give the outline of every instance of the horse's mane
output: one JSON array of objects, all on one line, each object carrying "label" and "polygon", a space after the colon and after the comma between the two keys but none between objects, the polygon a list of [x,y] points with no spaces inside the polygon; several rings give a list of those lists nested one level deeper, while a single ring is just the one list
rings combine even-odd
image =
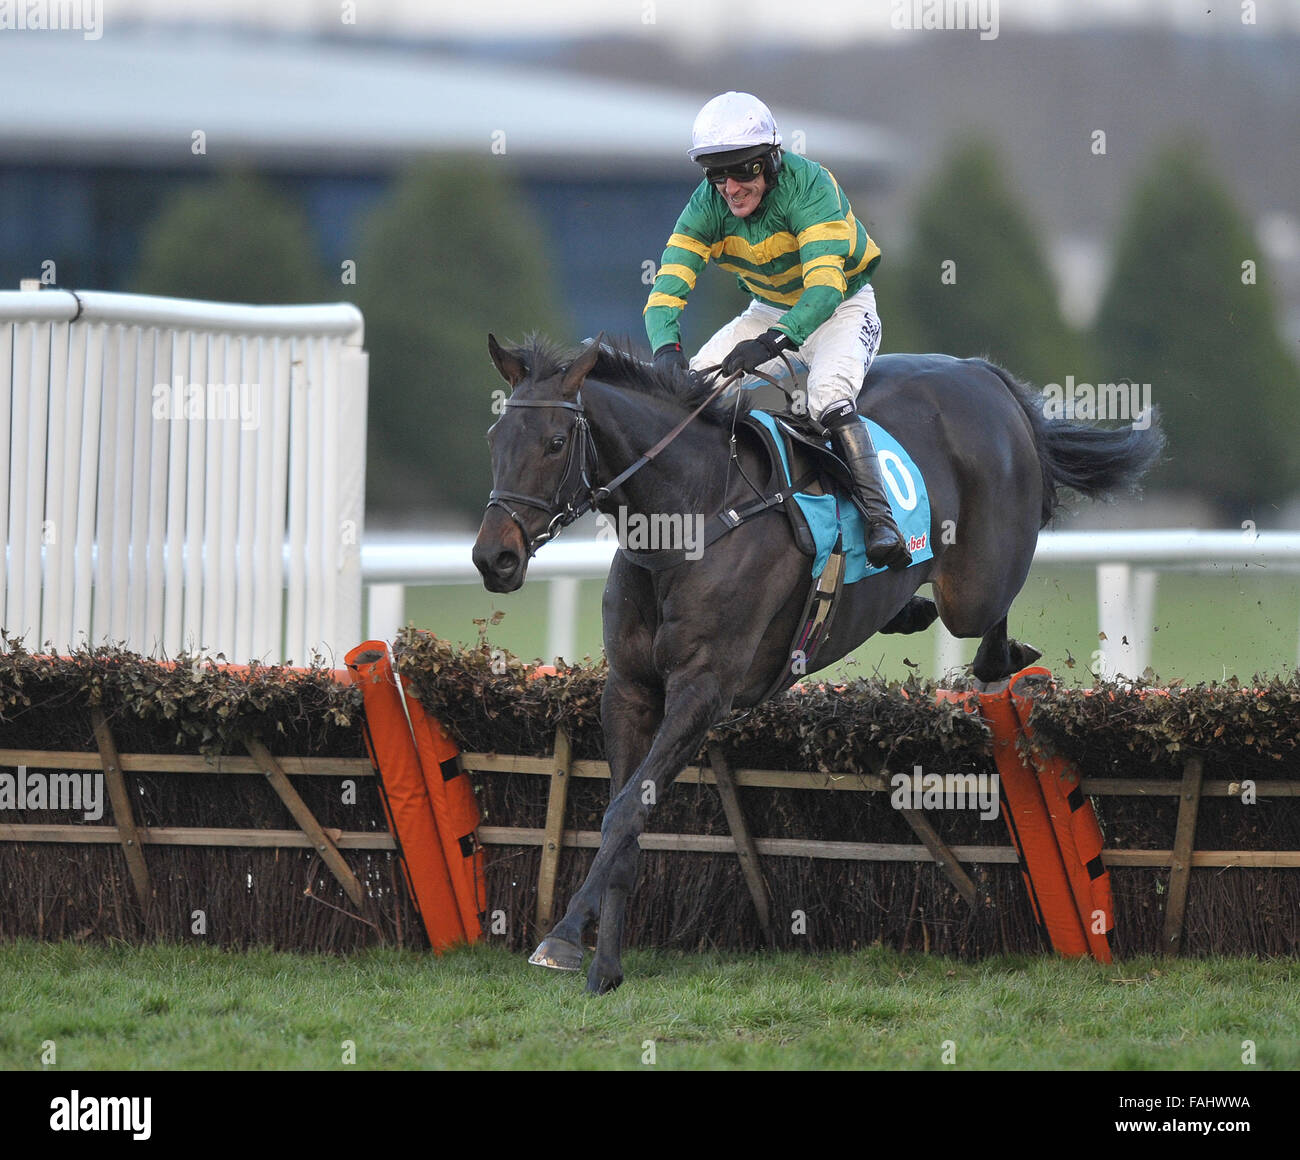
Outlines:
[{"label": "horse's mane", "polygon": [[[706,398],[716,384],[716,380],[711,377],[702,381],[684,371],[656,367],[634,352],[630,338],[621,338],[616,340],[603,340],[589,378],[675,403],[688,410],[695,408]],[[578,355],[579,350],[566,350],[540,334],[530,334],[515,352],[522,359],[532,378],[544,379],[563,372]],[[731,420],[737,405],[736,392],[729,391],[708,406],[699,417],[716,422]],[[739,405],[742,413],[753,405],[753,392],[741,391]]]}]

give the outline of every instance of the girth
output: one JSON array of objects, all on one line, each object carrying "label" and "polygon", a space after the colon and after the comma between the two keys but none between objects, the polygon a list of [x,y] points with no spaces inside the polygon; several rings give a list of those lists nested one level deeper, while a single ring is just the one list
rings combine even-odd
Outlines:
[{"label": "girth", "polygon": [[[817,552],[799,504],[790,501],[796,492],[820,491],[819,480],[825,475],[848,479],[847,468],[822,444],[817,441],[813,427],[804,428],[809,421],[783,412],[774,415],[786,436],[790,463],[795,464],[795,443],[814,452],[812,467],[786,485],[749,501],[728,506],[716,513],[707,521],[701,543],[696,550],[702,551],[739,526],[773,508],[782,508],[788,516],[797,547],[805,555],[814,556]],[[623,555],[632,563],[649,571],[658,572],[679,566],[688,559],[685,548],[638,550],[623,548]],[[780,451],[768,428],[745,413],[739,422],[762,446],[768,458],[770,480],[787,478]]]},{"label": "girth", "polygon": [[[814,469],[794,482],[766,496],[725,509],[717,513],[706,523],[704,536],[698,549],[702,552],[726,534],[759,515],[774,508],[784,506],[793,521],[797,520],[807,536],[807,530],[797,512],[797,506],[788,502],[795,492],[805,491],[816,482],[818,474]],[[679,566],[687,560],[687,551],[683,548],[664,548],[645,551],[623,548],[622,553],[630,562],[649,571],[658,572]]]}]

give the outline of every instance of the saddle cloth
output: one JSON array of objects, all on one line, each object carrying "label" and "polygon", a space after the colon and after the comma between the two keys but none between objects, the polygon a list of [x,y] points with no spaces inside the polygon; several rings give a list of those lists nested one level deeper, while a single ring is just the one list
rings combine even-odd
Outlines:
[{"label": "saddle cloth", "polygon": [[[802,550],[813,556],[812,575],[819,578],[838,540],[846,557],[844,583],[852,583],[885,570],[868,564],[865,548],[865,524],[857,505],[851,501],[846,483],[847,470],[830,449],[831,443],[810,438],[789,415],[752,409],[745,416],[744,422],[758,434],[782,474],[778,477],[784,486],[792,483],[790,445],[792,440],[818,454],[818,465],[827,468],[822,474],[826,494],[792,493],[797,505],[786,505]],[[866,423],[880,462],[881,473],[894,518],[912,554],[912,567],[933,558],[930,533],[931,509],[923,475],[906,449],[875,421],[859,417]],[[807,535],[800,535],[795,510],[801,515]]]}]

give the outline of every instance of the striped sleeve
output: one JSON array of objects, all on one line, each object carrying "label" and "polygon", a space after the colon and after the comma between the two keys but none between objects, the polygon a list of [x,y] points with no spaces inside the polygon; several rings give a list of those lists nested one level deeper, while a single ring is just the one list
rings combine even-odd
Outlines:
[{"label": "striped sleeve", "polygon": [[700,273],[711,257],[711,225],[707,212],[709,187],[703,182],[681,214],[665,248],[643,315],[651,350],[657,350],[663,346],[680,342],[679,317]]},{"label": "striped sleeve", "polygon": [[790,226],[799,248],[803,290],[797,301],[775,326],[800,345],[827,320],[844,299],[848,285],[846,264],[858,248],[859,226],[832,176],[825,168],[818,166],[810,185],[791,201]]}]

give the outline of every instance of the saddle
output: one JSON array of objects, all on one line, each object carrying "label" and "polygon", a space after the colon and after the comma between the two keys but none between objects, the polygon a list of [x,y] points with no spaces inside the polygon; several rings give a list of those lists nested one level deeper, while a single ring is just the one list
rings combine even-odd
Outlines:
[{"label": "saddle", "polygon": [[[706,548],[742,524],[771,509],[780,508],[788,518],[795,543],[802,555],[817,557],[819,548],[801,504],[792,501],[797,495],[830,496],[837,488],[852,494],[852,477],[846,465],[825,445],[826,430],[808,416],[787,412],[754,411],[743,413],[736,426],[766,451],[768,472],[762,496],[715,513],[706,523],[702,546]],[[685,549],[623,550],[622,554],[634,565],[656,572],[679,566],[686,560]]]}]

